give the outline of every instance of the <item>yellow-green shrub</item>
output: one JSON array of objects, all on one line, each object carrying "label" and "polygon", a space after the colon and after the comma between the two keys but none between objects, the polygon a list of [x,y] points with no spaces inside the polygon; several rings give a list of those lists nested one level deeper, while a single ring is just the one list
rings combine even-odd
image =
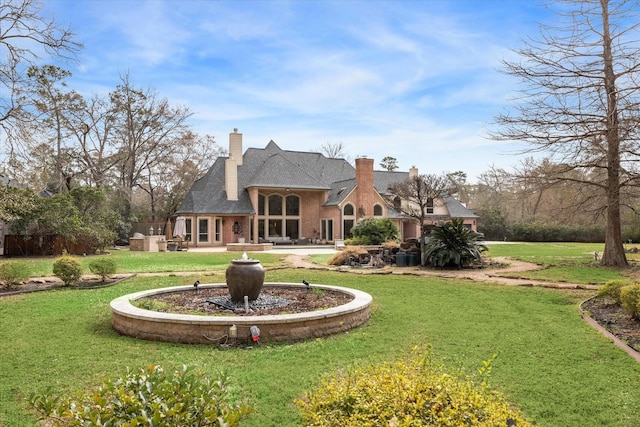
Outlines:
[{"label": "yellow-green shrub", "polygon": [[64,282],[65,286],[69,286],[79,281],[82,273],[82,266],[79,260],[75,257],[67,255],[64,255],[57,258],[53,266],[53,274]]},{"label": "yellow-green shrub", "polygon": [[631,285],[625,286],[620,290],[620,299],[622,307],[635,319],[640,319],[640,284],[635,284]]},{"label": "yellow-green shrub", "polygon": [[[345,427],[403,426],[407,427],[438,426],[504,426],[513,425],[521,427],[531,426],[520,413],[509,405],[500,394],[490,389],[483,379],[478,383],[469,378],[451,375],[440,365],[434,364],[429,353],[417,352],[411,358],[391,364],[387,363],[354,369],[347,373],[327,379],[317,388],[305,394],[304,398],[297,401],[302,413],[305,425],[309,427],[331,425]],[[490,370],[490,362],[485,362],[482,372],[486,376]]]},{"label": "yellow-green shrub", "polygon": [[600,296],[605,296],[610,298],[615,301],[616,304],[621,304],[620,295],[621,288],[630,284],[630,282],[625,280],[618,279],[608,281],[599,289],[598,294]]},{"label": "yellow-green shrub", "polygon": [[0,282],[7,286],[7,288],[12,289],[20,284],[23,280],[27,278],[28,276],[24,267],[22,264],[15,261],[6,261],[0,264]]}]

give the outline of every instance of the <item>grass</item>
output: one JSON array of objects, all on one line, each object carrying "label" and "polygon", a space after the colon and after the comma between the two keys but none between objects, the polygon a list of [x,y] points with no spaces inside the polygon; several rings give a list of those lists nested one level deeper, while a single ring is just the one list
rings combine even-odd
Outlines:
[{"label": "grass", "polygon": [[[530,279],[583,284],[602,284],[610,280],[618,279],[637,274],[637,270],[623,269],[611,267],[601,267],[596,260],[593,253],[597,252],[601,255],[604,249],[604,244],[566,243],[519,243],[515,244],[489,244],[489,250],[486,256],[493,257],[505,257],[530,262],[544,266],[545,269],[514,273],[500,273],[506,277],[521,277]],[[626,255],[631,264],[639,265],[640,259],[637,254],[631,254]],[[637,245],[626,245],[628,249]]]},{"label": "grass", "polygon": [[[308,281],[356,288],[371,293],[374,298],[373,314],[367,325],[344,334],[297,343],[267,345],[249,350],[223,350],[213,346],[172,344],[144,341],[118,335],[111,327],[110,301],[120,295],[145,289],[193,283],[194,277],[136,277],[109,288],[89,290],[66,289],[0,299],[0,426],[36,426],[25,398],[32,392],[42,392],[49,386],[57,395],[67,395],[97,386],[107,376],[112,378],[125,374],[127,366],[134,369],[151,364],[160,364],[167,368],[189,364],[210,375],[224,368],[240,391],[258,410],[242,426],[299,426],[300,418],[292,402],[324,376],[351,365],[395,359],[415,345],[432,344],[436,356],[454,371],[473,372],[496,352],[490,384],[500,390],[533,421],[542,426],[637,426],[637,415],[640,411],[640,365],[581,320],[575,305],[592,294],[587,291],[563,291],[537,288],[501,286],[463,281],[403,275],[354,275],[334,272],[297,269],[273,269],[267,271],[266,281]],[[183,264],[184,269],[200,270],[203,264],[226,266],[227,261],[193,259],[198,268]],[[142,262],[131,262],[139,268],[146,268]],[[205,254],[215,258],[223,254]],[[148,264],[157,263],[152,256]]]},{"label": "grass", "polygon": [[[107,255],[98,255],[78,257],[83,267],[83,274],[90,274],[89,263],[98,256],[110,256],[116,261],[118,272],[135,273],[167,273],[180,271],[193,272],[202,272],[224,270],[231,260],[241,257],[240,252],[219,252],[215,253],[197,252],[143,252],[124,250],[109,251]],[[52,276],[52,268],[56,257],[35,257],[26,259],[14,258],[12,260],[21,264],[28,273],[29,277]],[[261,264],[266,267],[271,267],[282,265],[283,254],[259,254]]]}]

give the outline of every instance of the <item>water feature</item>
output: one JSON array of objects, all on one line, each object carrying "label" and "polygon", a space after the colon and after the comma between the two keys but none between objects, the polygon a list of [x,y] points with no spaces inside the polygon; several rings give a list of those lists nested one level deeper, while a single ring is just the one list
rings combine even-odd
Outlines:
[{"label": "water feature", "polygon": [[[111,301],[112,317],[112,324],[115,330],[125,335],[143,339],[170,342],[209,344],[227,342],[230,336],[240,340],[255,341],[255,332],[259,331],[261,341],[292,341],[315,337],[320,337],[345,331],[366,323],[369,317],[372,298],[369,294],[358,290],[343,287],[320,284],[273,282],[264,282],[265,272],[258,260],[250,258],[243,254],[242,258],[232,260],[226,271],[227,283],[199,284],[195,287],[190,285],[148,290],[122,296]],[[349,302],[335,307],[299,313],[259,315],[259,309],[250,315],[239,316],[234,314],[213,316],[152,311],[137,307],[130,302],[162,294],[187,293],[196,297],[199,289],[227,289],[229,293],[229,300],[235,304],[244,303],[246,307],[260,303],[261,291],[265,287],[276,289],[296,290],[307,293],[312,290],[341,293],[352,298]]]}]

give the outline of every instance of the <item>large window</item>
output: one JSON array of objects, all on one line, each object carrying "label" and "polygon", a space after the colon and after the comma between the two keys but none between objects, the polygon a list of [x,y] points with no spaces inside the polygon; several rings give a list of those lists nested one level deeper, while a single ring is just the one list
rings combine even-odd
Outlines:
[{"label": "large window", "polygon": [[287,195],[286,197],[279,194],[272,194],[270,195],[258,194],[258,233],[260,238],[277,237],[281,237],[286,236],[292,239],[299,239],[300,215],[300,197],[296,195]]},{"label": "large window", "polygon": [[199,219],[198,222],[198,242],[209,242],[209,220],[205,218],[206,219]]}]

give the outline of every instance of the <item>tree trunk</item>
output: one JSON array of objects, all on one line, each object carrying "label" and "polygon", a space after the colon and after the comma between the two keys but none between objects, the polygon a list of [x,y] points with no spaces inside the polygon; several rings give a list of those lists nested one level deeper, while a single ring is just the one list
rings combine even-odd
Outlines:
[{"label": "tree trunk", "polygon": [[620,136],[616,77],[613,65],[612,44],[609,22],[608,0],[600,0],[603,25],[603,35],[604,86],[607,97],[606,138],[607,148],[607,221],[604,252],[601,263],[607,266],[628,266],[624,250],[621,231],[620,200]]}]

